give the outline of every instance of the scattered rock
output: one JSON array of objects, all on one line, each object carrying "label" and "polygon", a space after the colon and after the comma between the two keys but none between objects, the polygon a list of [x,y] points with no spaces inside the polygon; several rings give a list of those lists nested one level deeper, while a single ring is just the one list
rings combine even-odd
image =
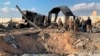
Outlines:
[{"label": "scattered rock", "polygon": [[17,47],[18,48],[14,48],[11,44],[4,41],[4,37],[2,36],[0,36],[0,55],[2,55],[2,53],[6,55],[3,56],[15,56],[13,55],[17,54],[21,55],[25,53],[28,54],[46,54],[44,53],[49,54],[47,53],[59,54],[61,56],[65,56],[63,55],[70,56],[100,56],[100,50],[99,52],[100,48],[100,33],[96,34],[98,33],[80,33],[66,32],[66,31],[62,33],[63,32],[58,32],[57,30],[51,29],[52,30],[47,30],[46,33],[48,34],[44,35],[47,37],[43,40],[42,41],[41,34],[37,33],[39,34],[33,34],[35,33],[27,35],[23,34],[14,35],[15,37],[14,41]]}]

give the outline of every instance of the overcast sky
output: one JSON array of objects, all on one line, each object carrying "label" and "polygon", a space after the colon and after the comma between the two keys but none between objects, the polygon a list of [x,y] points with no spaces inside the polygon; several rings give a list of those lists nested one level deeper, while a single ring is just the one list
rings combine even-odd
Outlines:
[{"label": "overcast sky", "polygon": [[98,15],[100,15],[100,0],[0,0],[0,17],[4,17],[8,18],[13,17],[21,17],[21,15],[18,10],[17,10],[15,6],[18,5],[19,5],[19,6],[22,10],[26,10],[25,9],[37,12],[41,14],[48,15],[48,13],[53,7],[60,6],[64,6],[62,5],[67,6],[72,10],[72,11],[74,14],[80,16],[80,15],[83,16],[89,16],[92,12],[92,11],[96,10]]}]

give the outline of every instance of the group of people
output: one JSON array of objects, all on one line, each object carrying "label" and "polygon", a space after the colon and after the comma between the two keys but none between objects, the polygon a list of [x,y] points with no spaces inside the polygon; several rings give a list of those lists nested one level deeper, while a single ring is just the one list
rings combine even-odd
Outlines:
[{"label": "group of people", "polygon": [[88,19],[86,21],[82,20],[81,27],[82,32],[90,32],[91,34],[92,30],[92,22],[89,16]]},{"label": "group of people", "polygon": [[58,29],[64,28],[65,29],[71,31],[80,32],[78,31],[85,32],[91,33],[92,31],[92,21],[89,16],[87,20],[85,20],[80,17],[78,18],[79,17],[74,18],[76,19],[70,18],[65,21],[65,23],[62,23],[61,17],[60,19],[59,17],[58,24]]}]

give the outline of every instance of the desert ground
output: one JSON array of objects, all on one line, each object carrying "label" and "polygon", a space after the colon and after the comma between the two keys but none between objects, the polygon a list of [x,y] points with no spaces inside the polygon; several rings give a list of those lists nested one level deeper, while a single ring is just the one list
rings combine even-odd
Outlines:
[{"label": "desert ground", "polygon": [[[17,29],[16,31],[16,29],[10,32],[11,31],[7,32],[3,32],[3,34],[1,31],[0,40],[0,55],[3,56],[15,56],[13,55],[22,56],[54,56],[52,55],[57,56],[100,56],[100,33],[91,33],[75,32],[70,32],[68,31],[62,32],[56,29],[47,29],[49,28],[43,29],[44,33],[44,34],[37,30],[33,30],[33,28],[29,28],[27,29]],[[44,36],[44,38],[41,37]]]},{"label": "desert ground", "polygon": [[[16,29],[5,31],[4,32],[1,28],[0,31],[0,56],[100,56],[100,25],[98,22],[95,26],[95,27],[92,28],[93,32],[93,33],[80,32],[68,31],[61,31],[57,29],[53,28],[42,28],[43,32],[40,31],[34,28],[30,28]],[[19,20],[18,20],[18,22],[23,22]],[[97,21],[99,21],[98,19]]]}]

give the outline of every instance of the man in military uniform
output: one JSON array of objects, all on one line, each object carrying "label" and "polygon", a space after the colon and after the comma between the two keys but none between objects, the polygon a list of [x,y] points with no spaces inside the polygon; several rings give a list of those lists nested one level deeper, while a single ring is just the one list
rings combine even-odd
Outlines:
[{"label": "man in military uniform", "polygon": [[86,29],[88,33],[91,33],[92,31],[92,25],[90,17],[88,17],[88,20],[86,22]]},{"label": "man in military uniform", "polygon": [[59,18],[58,23],[58,29],[60,30],[63,26],[63,24],[61,18]]},{"label": "man in military uniform", "polygon": [[69,31],[73,31],[73,29],[74,23],[73,18],[69,18],[68,23],[68,25]]}]

